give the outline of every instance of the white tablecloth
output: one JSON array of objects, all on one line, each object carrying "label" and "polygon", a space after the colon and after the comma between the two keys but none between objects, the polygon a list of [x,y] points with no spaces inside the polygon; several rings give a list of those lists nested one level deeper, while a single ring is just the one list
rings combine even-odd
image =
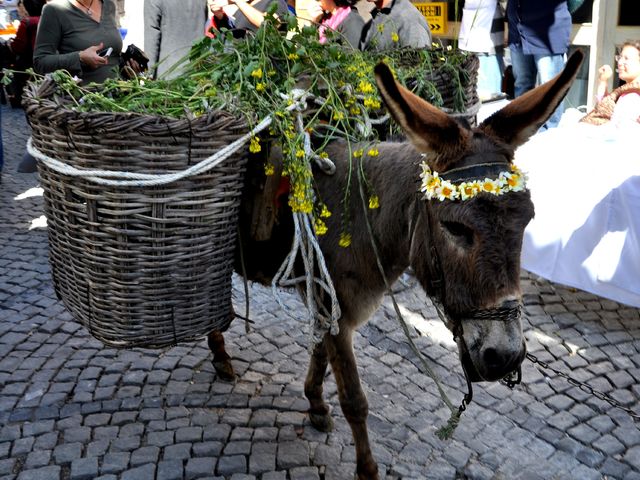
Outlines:
[{"label": "white tablecloth", "polygon": [[522,267],[552,281],[574,287],[629,305],[640,307],[640,125],[621,128],[597,127],[581,124],[560,128],[537,134],[516,152],[516,164],[529,174],[529,185],[537,214],[525,231],[522,255]]}]

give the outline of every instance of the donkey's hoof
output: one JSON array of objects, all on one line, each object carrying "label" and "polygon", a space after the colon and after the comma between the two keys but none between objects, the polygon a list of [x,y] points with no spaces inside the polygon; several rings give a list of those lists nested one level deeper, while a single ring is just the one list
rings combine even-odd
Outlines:
[{"label": "donkey's hoof", "polygon": [[318,430],[322,432],[328,432],[332,431],[334,426],[332,418],[330,414],[326,413],[327,414],[313,413],[309,412],[309,418],[312,425]]},{"label": "donkey's hoof", "polygon": [[379,480],[378,470],[377,465],[373,460],[362,467],[358,467],[356,472],[354,476],[354,480]]},{"label": "donkey's hoof", "polygon": [[218,378],[222,380],[231,382],[235,381],[236,377],[231,362],[228,360],[224,360],[222,361],[212,361],[213,366],[216,371]]}]

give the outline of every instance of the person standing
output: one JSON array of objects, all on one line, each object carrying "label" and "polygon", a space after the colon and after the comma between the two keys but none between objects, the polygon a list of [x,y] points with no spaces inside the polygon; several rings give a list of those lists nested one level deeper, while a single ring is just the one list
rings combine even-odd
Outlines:
[{"label": "person standing", "polygon": [[[569,46],[572,23],[567,0],[509,0],[507,6],[507,15],[509,35],[508,41],[514,78],[515,78],[514,95],[518,97],[535,87],[537,82],[544,83],[560,73],[564,66],[566,54]],[[562,103],[541,129],[553,128],[557,126],[564,109]]]},{"label": "person standing", "polygon": [[478,57],[480,62],[477,87],[479,98],[484,101],[502,93],[502,78],[504,70],[505,16],[503,7],[498,0],[466,0],[464,4],[458,41],[459,49],[475,53]]},{"label": "person standing", "polygon": [[313,2],[307,11],[314,23],[319,24],[319,40],[323,45],[330,38],[339,43],[350,46],[356,49],[359,48],[359,43],[364,25],[364,20],[360,15],[355,7],[356,0],[319,0]]},{"label": "person standing", "polygon": [[33,59],[37,28],[44,3],[44,0],[23,0],[22,5],[25,10],[26,14],[22,19],[18,28],[16,35],[11,41],[9,45],[12,52],[15,56],[15,62],[14,67],[16,71],[11,82],[7,87],[10,104],[14,108],[21,108],[22,94],[29,77],[25,71],[33,66]]},{"label": "person standing", "polygon": [[376,5],[371,13],[372,18],[365,24],[360,43],[360,50],[381,51],[406,47],[417,48],[431,48],[432,38],[429,26],[422,14],[409,0],[368,0]]},{"label": "person standing", "polygon": [[[40,74],[44,74],[63,69],[82,79],[83,83],[102,83],[108,78],[116,77],[118,73],[122,41],[117,25],[115,4],[113,0],[52,0],[44,6],[37,31],[33,62],[35,71]],[[98,52],[109,47],[113,49],[111,54],[101,56]]]},{"label": "person standing", "polygon": [[[208,19],[208,13],[207,0],[144,0],[144,42],[145,52],[150,60],[150,69],[154,78],[164,77],[173,65],[186,55],[194,42],[201,39],[203,31]],[[180,71],[172,71],[165,78],[172,78],[178,76]]]}]

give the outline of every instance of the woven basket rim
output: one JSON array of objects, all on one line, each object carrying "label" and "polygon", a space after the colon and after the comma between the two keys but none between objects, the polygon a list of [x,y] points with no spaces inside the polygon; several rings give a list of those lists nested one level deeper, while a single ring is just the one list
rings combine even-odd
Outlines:
[{"label": "woven basket rim", "polygon": [[[71,108],[72,104],[70,99],[67,95],[59,94],[56,88],[56,83],[50,76],[41,81],[30,81],[25,88],[23,99],[25,111],[29,111],[29,115],[39,116],[37,111],[44,107],[55,109],[60,115],[75,120],[66,127],[72,130],[77,128],[81,129],[85,128],[84,122],[90,121],[91,123],[108,124],[110,132],[116,132],[120,130],[117,126],[122,122],[123,124],[121,130],[130,131],[131,127],[126,124],[131,121],[136,121],[143,125],[147,123],[157,124],[162,123],[169,125],[173,128],[178,128],[182,125],[198,125],[202,123],[209,123],[210,119],[221,115],[241,119],[247,128],[250,123],[257,122],[255,118],[247,119],[246,115],[239,115],[223,109],[211,110],[201,115],[174,117],[166,115],[136,112],[81,111]],[[55,122],[55,117],[50,119]]]}]

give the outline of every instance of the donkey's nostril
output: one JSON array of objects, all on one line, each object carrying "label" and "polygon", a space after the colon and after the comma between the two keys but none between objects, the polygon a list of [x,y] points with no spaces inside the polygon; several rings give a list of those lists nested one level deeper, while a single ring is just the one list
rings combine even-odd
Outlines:
[{"label": "donkey's nostril", "polygon": [[494,368],[503,366],[505,360],[506,360],[504,356],[499,353],[496,349],[492,348],[486,348],[483,354],[483,358],[485,365],[489,368]]}]

